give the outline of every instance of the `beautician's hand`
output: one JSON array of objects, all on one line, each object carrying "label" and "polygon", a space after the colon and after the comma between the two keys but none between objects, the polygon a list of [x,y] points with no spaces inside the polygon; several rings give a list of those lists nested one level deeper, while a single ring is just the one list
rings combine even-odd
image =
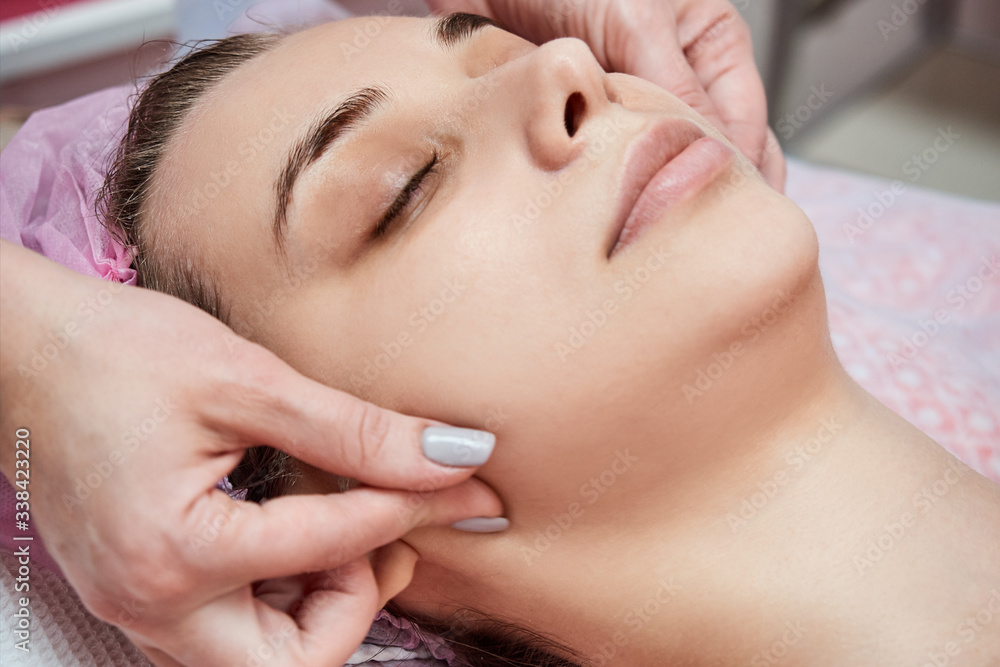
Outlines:
[{"label": "beautician's hand", "polygon": [[[470,478],[475,468],[434,464],[421,452],[421,433],[430,422],[386,411],[302,377],[265,349],[239,338],[211,316],[170,296],[81,276],[14,244],[0,242],[2,300],[0,365],[3,472],[13,482],[15,430],[30,429],[30,510],[45,543],[88,608],[101,619],[119,626],[153,661],[163,665],[231,665],[259,661],[275,665],[341,665],[361,643],[379,606],[409,583],[406,567],[382,569],[383,551],[372,563],[367,555],[416,527],[502,513],[500,501],[483,483]],[[362,487],[342,494],[285,496],[260,505],[232,500],[215,485],[253,444],[269,444],[309,463],[379,487]],[[317,574],[299,578],[298,600],[276,599],[273,581],[292,580],[305,571]],[[472,463],[469,452],[491,450],[480,437],[452,452],[455,462]],[[31,362],[36,350],[45,363]]]},{"label": "beautician's hand", "polygon": [[749,28],[732,3],[725,0],[426,0],[434,12],[469,11],[493,18],[509,29],[538,44],[558,37],[576,37],[586,41],[604,68],[645,78],[674,93],[722,130],[780,192],[784,187],[784,161],[779,144],[768,128],[765,91],[754,62]]}]

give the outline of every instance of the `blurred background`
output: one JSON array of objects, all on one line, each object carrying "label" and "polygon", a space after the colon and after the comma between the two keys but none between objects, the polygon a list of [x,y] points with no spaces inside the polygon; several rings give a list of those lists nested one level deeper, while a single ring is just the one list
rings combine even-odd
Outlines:
[{"label": "blurred background", "polygon": [[[733,0],[754,33],[756,60],[767,88],[772,126],[787,153],[814,162],[977,198],[1000,201],[1000,2],[993,0]],[[224,37],[231,23],[259,0],[4,0],[0,7],[0,147],[5,144],[32,110],[61,102],[103,87],[134,80],[171,51],[165,40],[183,41]],[[347,8],[379,8],[380,4],[359,0],[343,0]],[[314,5],[323,0],[286,0],[283,4],[292,11],[299,5]],[[419,0],[403,1],[414,14],[427,11]]]}]

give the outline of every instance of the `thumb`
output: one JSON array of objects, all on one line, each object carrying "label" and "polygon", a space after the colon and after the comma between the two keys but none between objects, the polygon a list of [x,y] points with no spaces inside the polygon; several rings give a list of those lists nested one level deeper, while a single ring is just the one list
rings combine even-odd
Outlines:
[{"label": "thumb", "polygon": [[[431,525],[448,525],[472,517],[499,517],[503,510],[500,500],[486,484],[474,477],[450,488],[431,492],[409,492],[362,487],[342,493],[326,495],[293,495],[276,498],[263,505],[211,498],[216,507],[209,506],[200,512],[210,517],[226,510],[228,502],[233,503],[225,525],[215,537],[211,547],[198,550],[199,563],[216,574],[211,584],[218,589],[235,588],[247,582],[282,577],[335,568],[396,540],[417,527]],[[254,555],[253,562],[246,559],[248,552]]]},{"label": "thumb", "polygon": [[[671,9],[658,3],[616,3],[607,13],[602,53],[603,59],[613,71],[627,73],[651,81],[679,98],[708,120],[723,133],[727,135],[727,129],[716,107],[687,58],[680,42],[676,17]],[[656,35],[656,39],[649,39],[646,35]]]},{"label": "thumb", "polygon": [[335,569],[320,573],[314,586],[307,593],[295,615],[301,632],[302,665],[341,667],[357,647],[358,641],[345,650],[345,640],[351,637],[364,638],[378,609],[376,605],[378,591],[372,569],[367,557],[361,557]]},{"label": "thumb", "polygon": [[707,120],[722,133],[729,137],[730,130],[723,120],[715,104],[711,99],[674,38],[668,38],[659,44],[632,57],[633,64],[626,71],[647,79],[670,92],[692,108]]},{"label": "thumb", "polygon": [[767,132],[767,138],[760,167],[761,173],[774,189],[783,194],[785,190],[786,174],[786,162],[779,142],[773,131],[768,127]]},{"label": "thumb", "polygon": [[225,436],[214,440],[215,454],[229,453],[250,444],[269,445],[320,469],[383,488],[412,489],[437,489],[454,485],[470,477],[492,454],[495,437],[484,431],[448,427],[431,420],[407,416],[380,407],[302,376],[271,352],[257,345],[245,345],[228,385],[221,388],[224,398],[213,405],[208,425]]}]

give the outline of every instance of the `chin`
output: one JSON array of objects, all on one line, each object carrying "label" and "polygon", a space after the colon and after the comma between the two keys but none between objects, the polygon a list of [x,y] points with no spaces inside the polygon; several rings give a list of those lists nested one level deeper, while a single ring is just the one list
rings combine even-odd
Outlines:
[{"label": "chin", "polygon": [[771,190],[774,215],[768,215],[769,247],[760,249],[760,260],[765,266],[761,280],[766,292],[781,290],[795,296],[812,284],[819,274],[819,242],[814,226],[804,212],[791,200]]}]

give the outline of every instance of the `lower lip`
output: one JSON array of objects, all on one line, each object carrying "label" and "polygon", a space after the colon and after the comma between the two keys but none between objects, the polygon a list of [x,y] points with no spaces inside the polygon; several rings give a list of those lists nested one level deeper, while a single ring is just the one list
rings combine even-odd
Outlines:
[{"label": "lower lip", "polygon": [[732,163],[735,157],[732,150],[716,139],[704,136],[692,143],[657,172],[643,190],[628,217],[612,253],[629,244],[649,226],[659,220],[666,209],[701,191]]}]

